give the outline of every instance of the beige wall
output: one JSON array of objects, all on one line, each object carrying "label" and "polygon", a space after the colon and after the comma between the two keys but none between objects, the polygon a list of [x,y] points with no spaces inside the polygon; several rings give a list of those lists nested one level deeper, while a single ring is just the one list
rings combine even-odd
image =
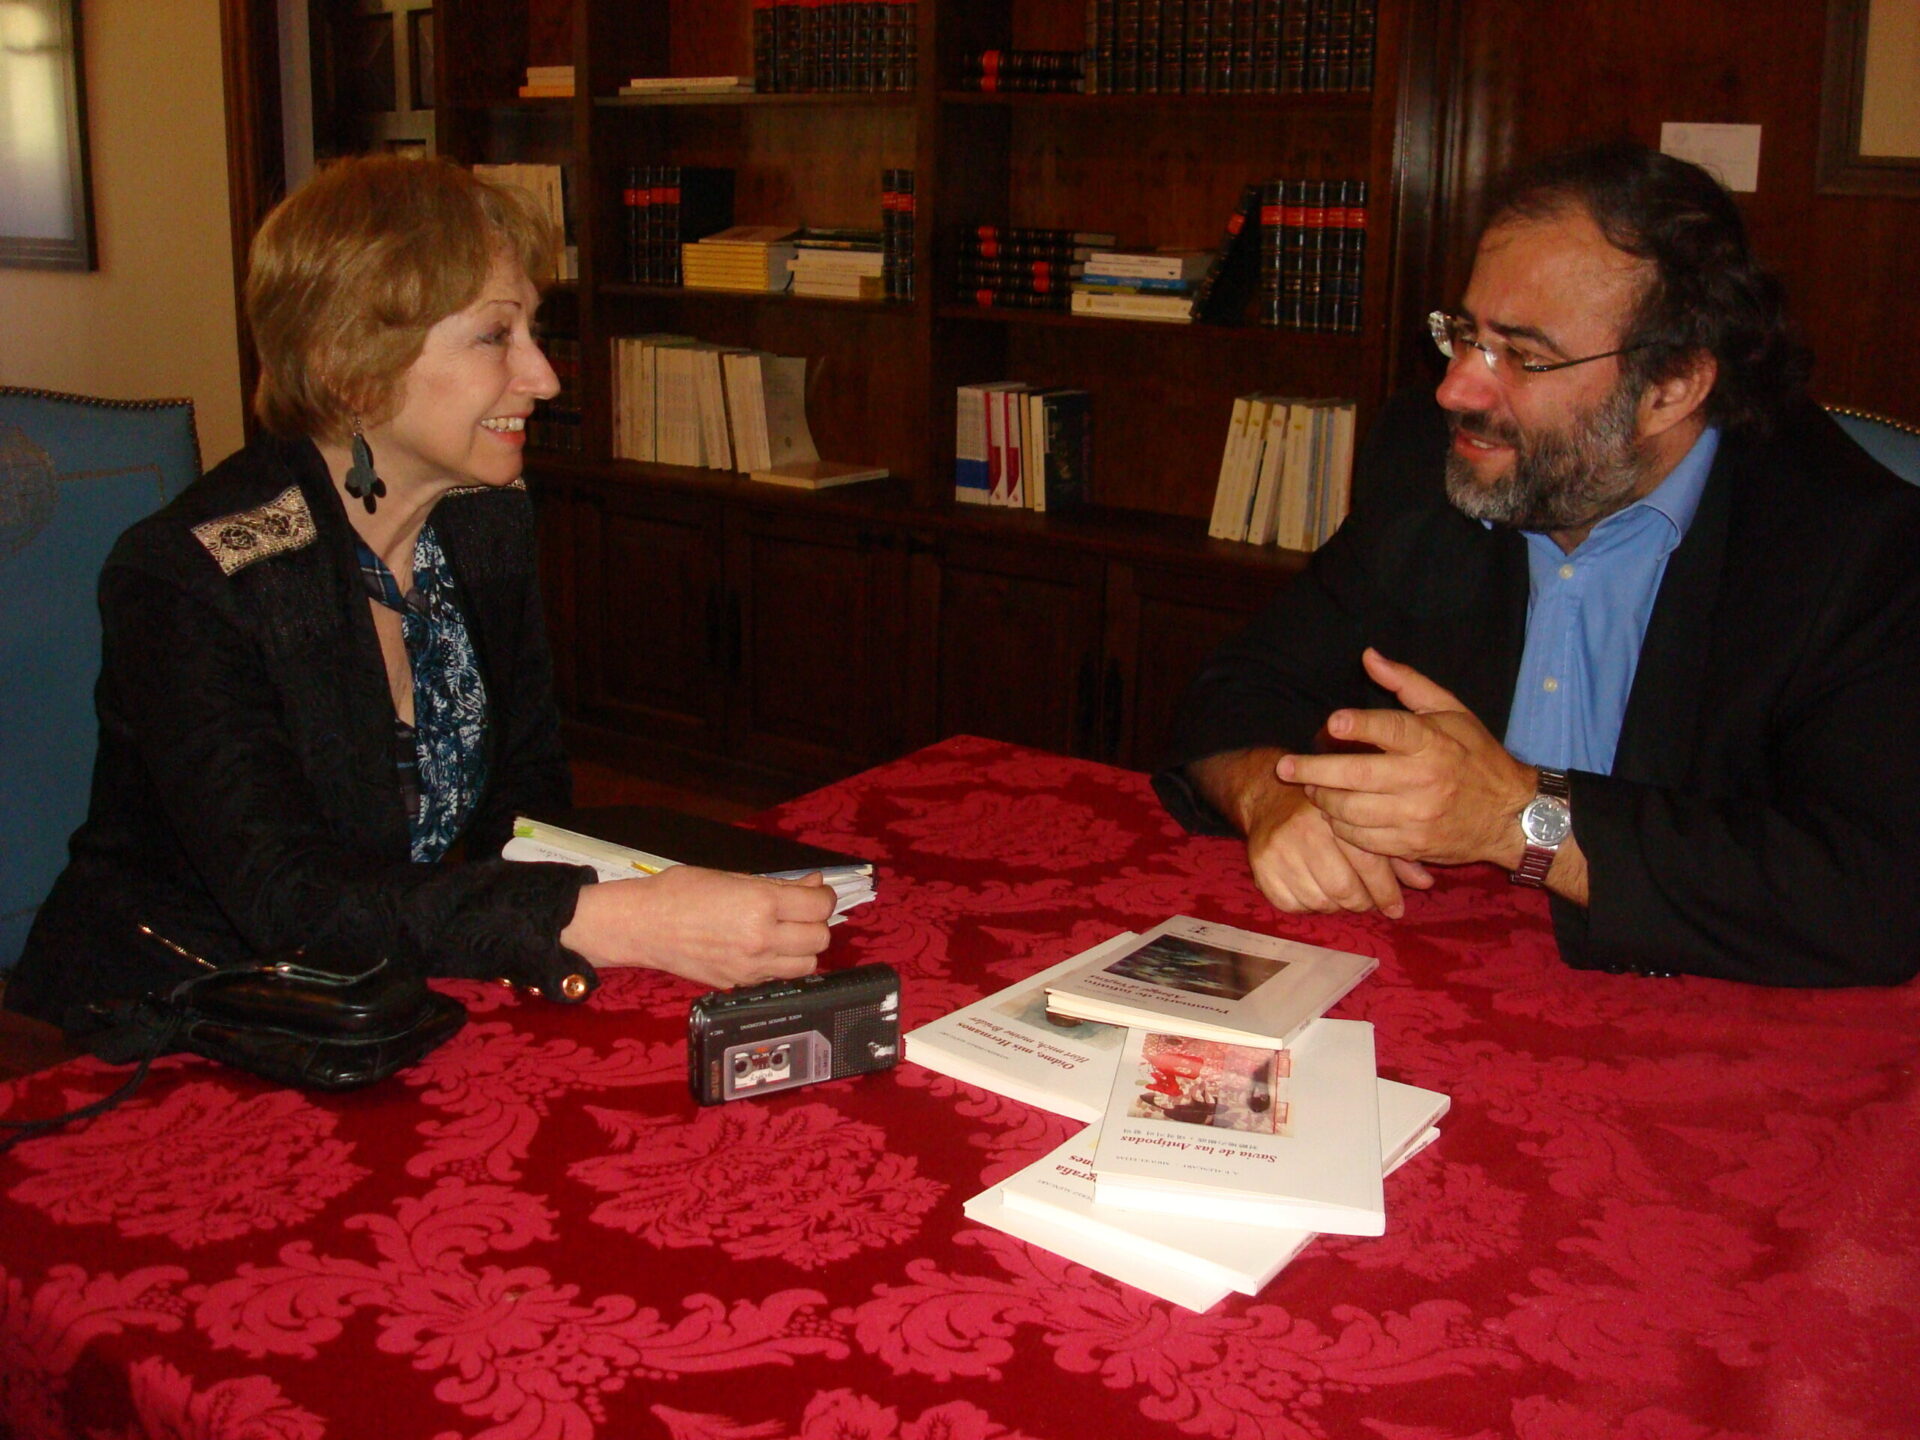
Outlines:
[{"label": "beige wall", "polygon": [[82,17],[98,270],[87,274],[0,268],[0,382],[123,399],[190,397],[195,401],[203,459],[212,464],[240,445],[242,430],[229,226],[219,13],[215,0],[83,0]]}]

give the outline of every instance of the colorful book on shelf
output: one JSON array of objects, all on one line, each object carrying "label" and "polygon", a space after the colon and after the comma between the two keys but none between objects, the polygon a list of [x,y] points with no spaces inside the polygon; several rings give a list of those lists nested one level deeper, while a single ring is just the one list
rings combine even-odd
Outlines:
[{"label": "colorful book on shelf", "polygon": [[[973,1219],[1189,1309],[1205,1311],[1232,1292],[1257,1295],[1317,1236],[1318,1232],[1205,1221],[1096,1203],[1094,1157],[1101,1129],[1096,1123],[1005,1181],[964,1203],[965,1214]],[[1439,1138],[1438,1124],[1449,1107],[1448,1096],[1382,1079],[1377,1084],[1382,1174],[1387,1175]]]},{"label": "colorful book on shelf", "polygon": [[1385,1220],[1373,1027],[1364,1021],[1318,1020],[1285,1050],[1234,1044],[1131,1028],[1115,1073],[1094,1157],[1096,1203],[1233,1224],[1361,1235],[1384,1234]]},{"label": "colorful book on shelf", "polygon": [[653,806],[611,806],[557,811],[542,816],[516,816],[512,837],[501,853],[509,861],[566,863],[592,866],[602,881],[630,879],[682,864],[788,880],[819,872],[836,894],[835,920],[874,897],[873,862],[798,841]]},{"label": "colorful book on shelf", "polygon": [[778,466],[748,471],[752,481],[808,490],[819,490],[843,485],[887,478],[890,473],[885,466],[865,466],[847,462],[815,460],[790,462]]},{"label": "colorful book on shelf", "polygon": [[990,450],[988,422],[990,393],[996,389],[1018,384],[1011,380],[960,385],[956,391],[955,468],[955,498],[959,503],[990,504],[993,487],[994,461]]},{"label": "colorful book on shelf", "polygon": [[1175,916],[1148,931],[1128,950],[1048,987],[1050,1007],[1064,1014],[1110,1023],[1146,1026],[1228,1043],[1280,1047],[1336,1003],[1378,966],[1375,958],[1309,945],[1185,916]]}]

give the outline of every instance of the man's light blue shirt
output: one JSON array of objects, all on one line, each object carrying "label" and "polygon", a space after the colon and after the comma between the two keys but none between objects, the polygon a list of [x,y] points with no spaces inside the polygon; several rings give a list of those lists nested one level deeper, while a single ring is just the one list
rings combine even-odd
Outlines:
[{"label": "man's light blue shirt", "polygon": [[1569,555],[1546,533],[1526,532],[1530,581],[1525,645],[1505,739],[1506,748],[1528,764],[1609,774],[1644,638],[1668,560],[1693,521],[1720,440],[1719,429],[1709,426],[1654,492],[1597,524],[1587,538]]}]

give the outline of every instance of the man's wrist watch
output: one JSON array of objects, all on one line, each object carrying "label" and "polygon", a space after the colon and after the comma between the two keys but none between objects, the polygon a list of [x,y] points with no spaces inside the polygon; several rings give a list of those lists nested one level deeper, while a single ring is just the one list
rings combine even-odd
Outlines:
[{"label": "man's wrist watch", "polygon": [[1537,888],[1543,887],[1558,850],[1571,833],[1570,790],[1565,772],[1542,767],[1539,771],[1538,794],[1520,813],[1519,821],[1526,844],[1521,864],[1509,875],[1511,883]]}]

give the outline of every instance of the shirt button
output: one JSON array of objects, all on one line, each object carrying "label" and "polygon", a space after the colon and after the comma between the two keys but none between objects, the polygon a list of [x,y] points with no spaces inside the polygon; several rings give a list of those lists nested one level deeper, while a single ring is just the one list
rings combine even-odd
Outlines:
[{"label": "shirt button", "polygon": [[1570,564],[1563,564],[1558,571],[1559,577],[1565,580],[1573,578],[1575,572],[1574,567]]},{"label": "shirt button", "polygon": [[1559,683],[1556,677],[1547,677],[1543,682],[1543,690],[1548,693],[1556,693],[1559,687]]}]

